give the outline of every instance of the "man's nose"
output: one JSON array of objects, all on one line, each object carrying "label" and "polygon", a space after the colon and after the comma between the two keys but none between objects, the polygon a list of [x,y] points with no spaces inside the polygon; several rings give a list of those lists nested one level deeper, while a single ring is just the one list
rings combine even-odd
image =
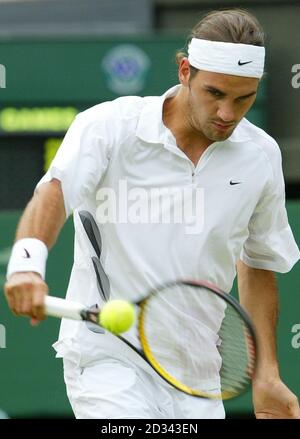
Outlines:
[{"label": "man's nose", "polygon": [[235,120],[235,115],[234,111],[233,106],[232,104],[223,102],[224,103],[220,103],[217,114],[218,118],[224,122],[227,123],[234,122]]}]

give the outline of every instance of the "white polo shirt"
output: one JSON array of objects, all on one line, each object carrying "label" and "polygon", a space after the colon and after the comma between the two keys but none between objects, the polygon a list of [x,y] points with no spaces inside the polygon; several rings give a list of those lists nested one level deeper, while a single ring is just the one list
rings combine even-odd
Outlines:
[{"label": "white polo shirt", "polygon": [[[172,133],[162,122],[163,100],[177,93],[180,86],[175,86],[160,97],[124,97],[97,105],[79,114],[71,126],[50,168],[39,184],[57,177],[61,181],[67,214],[74,213],[75,233],[75,246],[74,263],[67,294],[68,299],[77,300],[89,305],[102,303],[96,284],[96,278],[91,258],[96,254],[87,238],[78,214],[82,210],[90,212],[97,221],[102,241],[101,263],[110,283],[111,298],[137,299],[152,287],[166,281],[182,278],[206,279],[217,285],[226,292],[230,292],[236,273],[236,262],[240,258],[249,266],[279,272],[288,272],[299,258],[299,252],[288,223],[285,205],[285,195],[279,146],[271,137],[244,118],[228,140],[213,143],[205,150],[196,167],[178,147]],[[107,350],[120,351],[120,342],[108,334],[95,334],[82,322],[62,321],[58,343],[54,344],[59,356],[75,356],[90,359]],[[157,202],[163,192],[167,197],[166,204]],[[180,200],[170,197],[170,191],[183,196]],[[194,201],[194,216],[186,214]],[[184,216],[179,208],[184,203]]]}]

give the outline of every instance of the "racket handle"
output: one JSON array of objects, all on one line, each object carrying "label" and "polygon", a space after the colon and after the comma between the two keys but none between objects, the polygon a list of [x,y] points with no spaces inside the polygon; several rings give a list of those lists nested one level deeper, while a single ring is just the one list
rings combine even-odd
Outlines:
[{"label": "racket handle", "polygon": [[76,320],[82,320],[81,312],[86,308],[81,304],[76,302],[70,301],[60,298],[49,296],[45,296],[45,314],[51,316],[61,318],[68,318]]}]

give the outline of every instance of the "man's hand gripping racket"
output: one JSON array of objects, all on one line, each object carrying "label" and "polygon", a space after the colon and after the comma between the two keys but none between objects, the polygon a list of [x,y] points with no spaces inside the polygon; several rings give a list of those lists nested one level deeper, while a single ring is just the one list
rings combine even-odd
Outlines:
[{"label": "man's hand gripping racket", "polygon": [[[88,321],[103,327],[111,332],[128,345],[155,369],[160,376],[177,389],[194,396],[216,399],[228,399],[239,395],[245,391],[250,383],[255,370],[256,356],[256,338],[253,326],[247,314],[233,297],[207,282],[188,280],[181,280],[167,283],[153,290],[139,302],[131,305],[123,301],[121,308],[113,306],[114,314],[104,312],[114,301],[108,301],[104,306],[103,311],[96,307],[88,308],[78,303],[47,296],[45,303],[45,314],[57,317]],[[133,318],[133,305],[138,305],[137,328],[141,349],[133,345],[123,336],[115,334],[128,329]],[[118,330],[118,310],[121,319],[125,317]],[[113,325],[109,324],[111,314],[113,318]]]}]

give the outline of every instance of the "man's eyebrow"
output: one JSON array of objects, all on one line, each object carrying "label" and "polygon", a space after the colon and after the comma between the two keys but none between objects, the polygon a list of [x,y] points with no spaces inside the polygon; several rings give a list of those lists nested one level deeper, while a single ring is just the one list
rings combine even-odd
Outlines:
[{"label": "man's eyebrow", "polygon": [[247,98],[252,96],[258,93],[256,92],[258,91],[252,91],[254,92],[250,92],[249,94],[238,97],[240,99]]},{"label": "man's eyebrow", "polygon": [[[222,91],[221,90],[211,86],[207,85],[204,86],[204,87],[207,91],[211,91],[212,92],[217,93],[221,96],[226,96],[226,93]],[[249,93],[245,95],[240,96],[236,99],[245,99],[254,95],[258,93],[257,92],[256,90],[254,91]]]},{"label": "man's eyebrow", "polygon": [[227,94],[222,91],[212,86],[206,85],[203,87],[208,91],[209,91],[220,94],[220,95],[224,96]]}]

